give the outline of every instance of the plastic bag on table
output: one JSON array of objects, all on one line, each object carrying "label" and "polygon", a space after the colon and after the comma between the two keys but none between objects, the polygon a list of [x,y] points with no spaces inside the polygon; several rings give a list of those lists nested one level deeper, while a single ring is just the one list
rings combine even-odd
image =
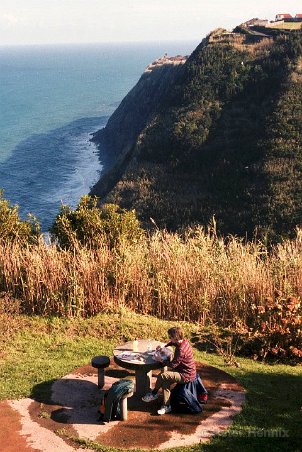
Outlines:
[{"label": "plastic bag on table", "polygon": [[166,347],[162,347],[161,349],[155,351],[153,355],[153,359],[160,362],[166,361],[170,360],[172,355],[172,351],[170,348]]}]

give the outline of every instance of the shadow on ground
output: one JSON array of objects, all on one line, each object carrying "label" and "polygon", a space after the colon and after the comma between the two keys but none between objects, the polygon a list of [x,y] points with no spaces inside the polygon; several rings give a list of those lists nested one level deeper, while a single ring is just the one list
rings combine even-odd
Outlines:
[{"label": "shadow on ground", "polygon": [[[198,427],[207,419],[231,405],[230,401],[222,396],[216,396],[215,391],[223,384],[230,391],[243,391],[233,377],[213,367],[197,363],[198,370],[206,387],[209,391],[209,401],[202,413],[193,415],[171,413],[162,417],[157,416],[157,411],[162,403],[160,399],[148,404],[142,402],[141,398],[135,395],[128,399],[128,420],[124,422],[111,422],[104,425],[100,423],[98,411],[101,399],[101,391],[97,386],[97,371],[89,365],[77,369],[71,374],[59,380],[45,382],[34,387],[32,393],[33,402],[30,407],[30,415],[32,419],[43,427],[53,431],[64,431],[65,438],[78,437],[96,441],[105,446],[121,448],[142,448],[155,449],[166,443],[168,444],[172,436],[178,435],[182,439],[194,434]],[[105,370],[105,389],[109,389],[113,382],[122,378],[135,378],[134,372],[128,371],[119,367],[112,361],[110,367]],[[158,370],[153,373],[154,382]]]}]

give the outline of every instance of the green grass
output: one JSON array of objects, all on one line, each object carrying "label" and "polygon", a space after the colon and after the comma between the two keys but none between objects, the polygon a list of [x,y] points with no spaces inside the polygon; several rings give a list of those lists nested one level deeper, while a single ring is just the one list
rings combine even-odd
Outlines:
[{"label": "green grass", "polygon": [[[32,395],[45,401],[49,398],[51,382],[77,367],[88,363],[95,354],[111,354],[114,346],[122,340],[129,340],[137,336],[164,339],[167,329],[174,323],[157,320],[151,317],[136,315],[123,310],[119,315],[100,315],[92,319],[75,319],[67,320],[55,318],[50,319],[17,317],[13,318],[0,317],[1,325],[10,325],[9,334],[3,335],[1,339],[4,353],[0,361],[0,400]],[[221,450],[228,451],[300,451],[302,436],[302,366],[267,365],[244,358],[238,358],[241,368],[225,367],[222,357],[195,350],[196,359],[221,368],[236,377],[246,389],[246,404],[241,414],[236,417],[232,426],[225,435],[214,438],[207,445],[176,449],[183,452],[204,451],[209,452]],[[89,447],[96,450],[117,451],[117,449],[106,448],[95,443],[88,443],[80,438],[81,447]],[[274,432],[285,432],[287,438],[269,438],[264,435]],[[196,331],[197,326],[184,324],[187,334]]]},{"label": "green grass", "polygon": [[[14,398],[25,397],[32,393],[36,385],[39,385],[39,390],[45,390],[49,387],[53,380],[62,376],[76,367],[89,363],[92,357],[99,354],[111,355],[114,345],[137,337],[166,339],[166,330],[175,323],[158,320],[152,317],[135,315],[134,313],[124,310],[117,314],[107,315],[101,315],[88,319],[78,318],[70,319],[31,317],[20,317],[0,316],[0,330],[5,332],[5,328],[10,325],[9,332],[0,338],[0,346],[3,356],[0,360],[0,400]],[[192,329],[192,325],[181,322],[188,334]]]},{"label": "green grass", "polygon": [[[237,416],[226,438],[222,437],[216,438],[203,449],[207,451],[224,450],[243,450],[247,451],[262,450],[287,450],[296,451],[301,450],[302,429],[301,425],[302,417],[302,366],[272,365],[264,364],[248,359],[237,358],[241,365],[241,368],[224,368],[228,372],[237,378],[246,389],[246,404],[241,414]],[[223,368],[222,361],[219,357],[203,354],[201,358],[213,365]],[[288,438],[277,439],[264,437],[274,431],[284,432]]]}]

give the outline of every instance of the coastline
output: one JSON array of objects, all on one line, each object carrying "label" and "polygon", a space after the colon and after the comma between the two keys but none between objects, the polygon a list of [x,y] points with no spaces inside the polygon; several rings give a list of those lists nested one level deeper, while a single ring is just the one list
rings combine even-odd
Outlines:
[{"label": "coastline", "polygon": [[98,181],[103,171],[104,165],[96,144],[90,141],[91,135],[105,125],[108,117],[96,117],[94,118],[82,118],[66,125],[43,134],[36,134],[29,137],[18,145],[14,150],[12,154],[5,162],[0,164],[1,187],[4,191],[5,198],[9,200],[12,205],[18,204],[21,218],[26,219],[29,212],[36,216],[41,225],[42,231],[47,231],[58,213],[62,202],[75,208],[81,196],[88,193],[93,185]]}]

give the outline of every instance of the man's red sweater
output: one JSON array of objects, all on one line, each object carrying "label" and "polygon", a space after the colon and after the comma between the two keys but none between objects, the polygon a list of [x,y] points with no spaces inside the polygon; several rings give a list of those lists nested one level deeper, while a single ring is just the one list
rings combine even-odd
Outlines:
[{"label": "man's red sweater", "polygon": [[173,359],[169,364],[169,368],[170,367],[180,374],[183,378],[185,382],[193,381],[196,377],[196,367],[192,347],[187,339],[183,339],[181,343],[177,344],[170,342],[166,346],[175,346],[175,353]]}]

